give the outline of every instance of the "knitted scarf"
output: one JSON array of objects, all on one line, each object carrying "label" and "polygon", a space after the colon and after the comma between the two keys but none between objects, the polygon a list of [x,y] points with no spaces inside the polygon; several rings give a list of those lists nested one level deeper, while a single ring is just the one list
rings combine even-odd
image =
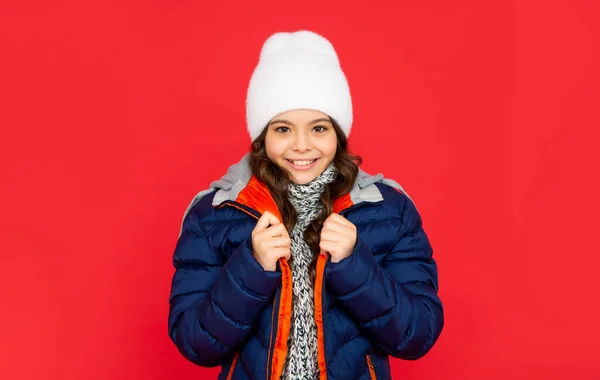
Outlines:
[{"label": "knitted scarf", "polygon": [[324,190],[326,184],[333,182],[337,173],[334,166],[330,164],[328,168],[318,177],[309,183],[304,185],[289,183],[289,198],[297,213],[297,222],[290,234],[291,246],[291,255],[293,259],[291,263],[293,296],[292,301],[292,312],[291,329],[288,342],[288,352],[281,380],[311,380],[319,378],[316,324],[314,314],[314,288],[309,273],[309,268],[313,255],[303,236],[306,228],[320,212],[322,208],[320,197]]}]

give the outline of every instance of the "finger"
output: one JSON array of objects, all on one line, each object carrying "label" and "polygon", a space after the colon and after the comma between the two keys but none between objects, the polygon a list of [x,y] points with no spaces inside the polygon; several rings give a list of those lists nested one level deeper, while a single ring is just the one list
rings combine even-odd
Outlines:
[{"label": "finger", "polygon": [[265,240],[261,240],[261,241],[257,243],[260,247],[263,252],[269,252],[275,249],[283,248],[287,249],[291,249],[291,241],[286,237],[281,237],[279,238],[269,238]]},{"label": "finger", "polygon": [[274,215],[268,211],[265,211],[263,215],[267,217],[271,226],[277,225],[281,223],[279,219]]},{"label": "finger", "polygon": [[291,252],[289,248],[277,248],[272,251],[274,255],[275,258],[284,258],[287,260],[289,260],[291,256]]},{"label": "finger", "polygon": [[326,252],[330,254],[334,254],[337,253],[337,243],[328,241],[321,241],[319,244],[321,250]]},{"label": "finger", "polygon": [[344,236],[337,232],[329,231],[322,231],[320,236],[320,240],[323,241],[327,241],[338,242],[342,240]]},{"label": "finger", "polygon": [[280,224],[280,221],[271,213],[267,211],[265,211],[263,215],[260,217],[254,230],[255,233],[259,233],[265,231],[270,225],[274,226]]},{"label": "finger", "polygon": [[326,231],[330,231],[342,233],[349,233],[354,230],[355,230],[355,226],[345,218],[341,217],[344,220],[340,220],[336,218],[326,220],[323,225],[322,230]]},{"label": "finger", "polygon": [[334,212],[330,213],[327,219],[346,219],[338,213]]},{"label": "finger", "polygon": [[287,237],[278,237],[280,238],[275,238],[267,240],[270,247],[285,247],[289,248],[291,246],[291,242],[289,238]]},{"label": "finger", "polygon": [[331,213],[326,219],[324,223],[325,224],[339,224],[343,225],[349,223],[350,223],[347,219],[340,215],[336,213]]},{"label": "finger", "polygon": [[338,224],[331,223],[326,226],[324,226],[321,230],[321,234],[326,233],[333,233],[342,235],[347,236],[351,236],[356,233],[356,227],[352,226],[345,226]]},{"label": "finger", "polygon": [[267,229],[267,234],[269,237],[288,236],[287,229],[286,229],[284,224],[281,223],[276,225],[272,226]]},{"label": "finger", "polygon": [[340,233],[346,231],[347,231],[351,228],[348,227],[335,222],[330,221],[326,224],[323,225],[322,231],[327,231]]}]

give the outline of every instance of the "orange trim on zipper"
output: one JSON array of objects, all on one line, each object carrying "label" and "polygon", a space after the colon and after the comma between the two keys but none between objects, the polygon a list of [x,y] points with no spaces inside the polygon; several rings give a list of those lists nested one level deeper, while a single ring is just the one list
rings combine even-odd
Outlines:
[{"label": "orange trim on zipper", "polygon": [[268,374],[269,372],[269,366],[271,359],[271,354],[270,356],[272,345],[273,328],[274,322],[274,304],[272,307],[272,315],[270,332],[269,345],[267,361],[266,373]]},{"label": "orange trim on zipper", "polygon": [[327,380],[325,353],[323,322],[323,309],[322,305],[323,301],[323,287],[324,271],[327,258],[324,254],[319,254],[317,261],[314,296],[315,308],[315,318],[317,330],[318,354],[318,364],[320,375],[319,380]]},{"label": "orange trim on zipper", "polygon": [[376,377],[374,365],[371,357],[369,356],[371,355],[367,355],[366,358],[367,358],[367,362],[369,369],[371,379],[374,380],[376,379]]},{"label": "orange trim on zipper", "polygon": [[278,315],[278,325],[272,362],[271,380],[275,380],[280,378],[283,370],[287,353],[287,344],[289,336],[292,311],[292,291],[291,270],[289,265],[285,259],[281,258],[279,261],[282,273],[282,287]]},{"label": "orange trim on zipper", "polygon": [[237,352],[232,361],[232,363],[226,380],[231,380],[239,354],[241,352]]}]

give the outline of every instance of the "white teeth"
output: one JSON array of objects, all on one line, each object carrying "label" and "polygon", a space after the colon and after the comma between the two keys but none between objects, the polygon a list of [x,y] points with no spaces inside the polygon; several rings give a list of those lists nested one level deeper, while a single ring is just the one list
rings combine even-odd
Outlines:
[{"label": "white teeth", "polygon": [[313,160],[311,161],[291,161],[294,165],[301,166],[306,166],[311,164],[315,161]]}]

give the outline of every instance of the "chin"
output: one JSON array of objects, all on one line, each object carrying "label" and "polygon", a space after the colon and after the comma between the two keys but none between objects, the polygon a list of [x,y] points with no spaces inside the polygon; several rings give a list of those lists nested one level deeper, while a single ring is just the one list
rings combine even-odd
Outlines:
[{"label": "chin", "polygon": [[302,177],[298,179],[294,177],[293,182],[299,185],[304,185],[309,183],[316,178],[317,178],[316,176],[312,177],[308,177],[302,176]]},{"label": "chin", "polygon": [[301,173],[298,175],[291,175],[293,176],[293,180],[296,184],[303,185],[307,184],[316,179],[326,168],[323,168],[321,171],[315,170],[314,173]]},{"label": "chin", "polygon": [[299,185],[304,185],[309,183],[314,180],[322,173],[327,169],[327,165],[323,165],[322,167],[315,167],[308,171],[304,172],[290,169],[286,161],[283,160],[277,163],[279,167],[289,173],[291,178],[292,182]]}]

